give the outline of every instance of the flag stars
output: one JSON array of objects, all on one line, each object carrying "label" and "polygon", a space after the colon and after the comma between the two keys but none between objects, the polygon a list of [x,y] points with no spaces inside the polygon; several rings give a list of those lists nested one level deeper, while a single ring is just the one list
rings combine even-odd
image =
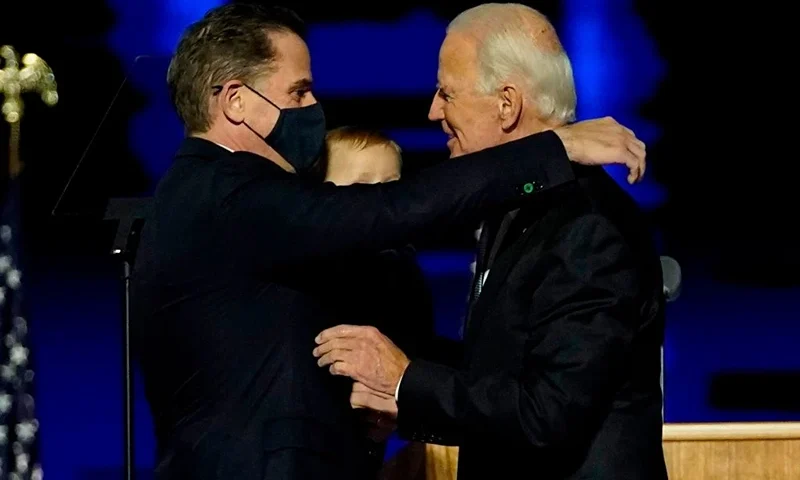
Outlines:
[{"label": "flag stars", "polygon": [[29,456],[23,453],[16,456],[16,472],[19,473],[23,473],[23,474],[27,472],[29,467]]},{"label": "flag stars", "polygon": [[24,443],[28,443],[34,439],[37,430],[36,425],[31,422],[24,422],[17,425],[15,430],[18,440]]},{"label": "flag stars", "polygon": [[2,393],[0,396],[0,414],[4,414],[8,412],[11,408],[12,404],[12,396],[6,393]]},{"label": "flag stars", "polygon": [[16,338],[20,339],[24,338],[28,331],[27,322],[23,317],[14,317],[13,326],[15,333]]},{"label": "flag stars", "polygon": [[29,327],[24,314],[25,310],[20,293],[24,287],[22,280],[23,273],[19,267],[16,255],[14,243],[17,239],[10,225],[0,222],[0,328],[0,392],[0,479],[17,480],[42,480],[42,470],[35,458],[38,454],[36,446],[39,425],[34,416],[35,406],[33,396],[25,390],[34,377],[33,371],[29,368],[32,353],[27,341]]},{"label": "flag stars", "polygon": [[8,365],[2,365],[0,368],[0,376],[6,381],[10,381],[16,377],[16,369],[15,369]]},{"label": "flag stars", "polygon": [[9,353],[9,360],[12,364],[17,366],[21,366],[26,364],[28,359],[28,349],[23,346],[19,344],[15,344],[11,349]]},{"label": "flag stars", "polygon": [[6,283],[12,290],[16,290],[20,286],[21,280],[21,272],[15,268],[11,268],[6,274]]}]

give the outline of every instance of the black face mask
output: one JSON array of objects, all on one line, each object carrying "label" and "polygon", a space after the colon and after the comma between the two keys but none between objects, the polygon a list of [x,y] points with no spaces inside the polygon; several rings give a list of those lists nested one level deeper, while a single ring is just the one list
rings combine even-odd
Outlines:
[{"label": "black face mask", "polygon": [[[320,104],[316,103],[305,107],[282,109],[266,97],[251,87],[245,84],[247,88],[279,110],[279,117],[272,131],[264,138],[265,142],[277,152],[300,173],[307,172],[315,163],[324,147],[326,134],[326,124],[324,112]],[[248,125],[251,130],[255,131]]]}]

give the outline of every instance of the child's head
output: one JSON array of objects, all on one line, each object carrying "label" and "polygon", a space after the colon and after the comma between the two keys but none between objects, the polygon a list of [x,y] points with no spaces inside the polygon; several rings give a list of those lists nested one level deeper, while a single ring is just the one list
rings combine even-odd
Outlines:
[{"label": "child's head", "polygon": [[355,183],[381,183],[400,179],[402,163],[401,149],[395,142],[379,132],[355,127],[341,127],[328,132],[326,139],[326,153],[324,161],[325,173],[325,181],[330,181],[337,185],[349,185]]}]

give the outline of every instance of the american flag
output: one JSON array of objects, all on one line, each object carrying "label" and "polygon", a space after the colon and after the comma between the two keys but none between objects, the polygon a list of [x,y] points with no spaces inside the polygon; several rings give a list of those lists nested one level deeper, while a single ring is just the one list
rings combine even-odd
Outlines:
[{"label": "american flag", "polygon": [[32,390],[34,375],[31,363],[28,322],[24,306],[23,287],[25,281],[22,274],[21,258],[19,177],[10,180],[3,199],[0,217],[0,480],[40,480],[44,476],[38,460],[37,439],[39,425],[35,415],[35,406]]}]

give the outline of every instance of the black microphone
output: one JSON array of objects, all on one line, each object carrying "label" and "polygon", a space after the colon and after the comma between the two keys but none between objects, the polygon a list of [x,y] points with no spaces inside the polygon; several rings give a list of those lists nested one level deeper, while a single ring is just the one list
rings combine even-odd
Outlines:
[{"label": "black microphone", "polygon": [[678,298],[681,292],[682,280],[681,268],[678,262],[670,256],[661,256],[660,259],[661,264],[664,294],[667,302],[673,302]]}]

